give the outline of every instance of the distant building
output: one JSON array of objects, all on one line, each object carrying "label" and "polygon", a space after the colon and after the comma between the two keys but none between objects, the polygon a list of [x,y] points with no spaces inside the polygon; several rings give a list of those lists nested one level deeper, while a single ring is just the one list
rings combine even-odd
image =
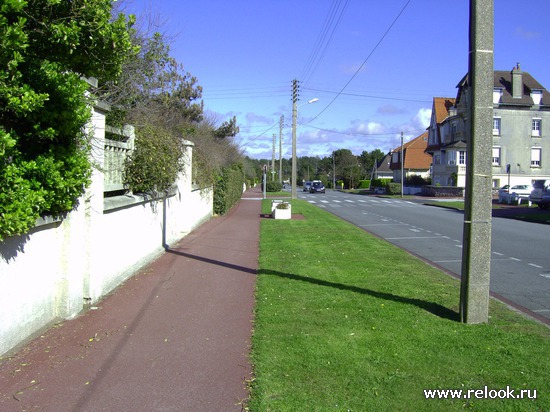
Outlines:
[{"label": "distant building", "polygon": [[372,174],[372,179],[393,179],[393,172],[390,167],[391,159],[391,152],[385,155],[382,159],[376,162]]},{"label": "distant building", "polygon": [[[494,189],[506,184],[530,184],[534,179],[550,179],[550,93],[527,72],[523,72],[518,64],[512,71],[494,71],[493,103],[492,182]],[[428,146],[425,151],[432,156],[432,183],[447,186],[464,186],[466,173],[466,149],[469,133],[468,119],[470,86],[466,75],[457,85],[458,91],[456,99],[446,98],[434,98],[431,122],[428,131]]]},{"label": "distant building", "polygon": [[430,178],[430,167],[432,160],[431,156],[425,153],[425,151],[428,145],[428,132],[426,132],[408,142],[403,144],[403,156],[401,156],[401,146],[391,151],[391,158],[390,167],[393,172],[393,182],[401,182],[401,159],[404,159],[403,168],[403,174],[406,180],[407,176],[418,175],[424,178]]}]

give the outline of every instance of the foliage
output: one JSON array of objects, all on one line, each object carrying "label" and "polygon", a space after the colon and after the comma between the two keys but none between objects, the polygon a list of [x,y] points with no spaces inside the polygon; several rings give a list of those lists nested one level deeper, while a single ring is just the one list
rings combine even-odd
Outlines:
[{"label": "foliage", "polygon": [[244,176],[242,164],[238,163],[223,168],[215,180],[214,189],[213,207],[215,215],[216,214],[222,215],[229,211],[240,199],[242,194],[244,181]]},{"label": "foliage", "polygon": [[[141,51],[126,62],[122,75],[115,81],[107,83],[101,90],[101,98],[113,105],[114,109],[108,116],[109,124],[119,126],[128,122],[139,128],[147,127],[162,128],[164,135],[170,134],[173,139],[190,140],[194,143],[192,181],[201,186],[213,185],[223,168],[241,160],[241,152],[230,138],[235,136],[239,131],[236,116],[218,126],[216,121],[206,117],[202,101],[202,88],[195,77],[185,70],[183,65],[172,56],[170,46],[166,36],[158,32],[150,34],[135,31],[131,40]],[[146,169],[161,169],[167,160],[161,152],[143,159],[141,165]],[[137,163],[133,172],[137,174]]]},{"label": "foliage", "polygon": [[371,183],[371,187],[388,187],[389,183],[391,183],[391,179],[373,179]]},{"label": "foliage", "polygon": [[357,184],[357,189],[369,189],[371,185],[371,181],[369,180],[360,180],[358,186]]},{"label": "foliage", "polygon": [[268,181],[266,184],[266,192],[278,192],[282,190],[283,186],[281,183],[272,181]]},{"label": "foliage", "polygon": [[89,147],[84,128],[90,117],[90,106],[84,94],[89,85],[81,77],[112,78],[119,74],[123,60],[132,49],[129,38],[132,19],[123,15],[111,20],[111,0],[85,0],[73,1],[35,0],[28,2],[17,0],[4,0],[0,9],[0,153],[0,239],[26,232],[40,215],[65,213],[73,208],[89,181],[91,169],[88,159]]},{"label": "foliage", "polygon": [[401,194],[401,183],[391,182],[389,182],[387,187],[388,193],[388,194],[393,195]]},{"label": "foliage", "polygon": [[426,179],[419,175],[410,175],[405,178],[406,185],[415,186],[422,186],[431,184],[431,180],[430,179]]},{"label": "foliage", "polygon": [[[254,366],[254,377],[249,409],[255,411],[461,411],[469,409],[479,411],[535,411],[550,410],[550,399],[544,390],[550,380],[550,369],[545,366],[550,355],[550,333],[547,327],[526,318],[494,300],[490,304],[491,317],[488,324],[470,325],[458,322],[459,282],[407,253],[305,201],[292,201],[292,210],[306,219],[283,222],[265,218],[261,223],[259,268],[256,284],[256,306],[251,358]],[[513,389],[537,389],[538,399],[425,399],[423,389],[504,389],[508,386]],[[269,211],[270,201],[263,202],[263,213]]]},{"label": "foliage", "polygon": [[[146,126],[136,130],[135,148],[131,155],[126,159],[124,170],[124,181],[132,191],[144,193],[157,197],[166,195],[183,169],[182,159],[184,152],[182,141],[161,127]],[[158,161],[150,161],[154,158]]]}]

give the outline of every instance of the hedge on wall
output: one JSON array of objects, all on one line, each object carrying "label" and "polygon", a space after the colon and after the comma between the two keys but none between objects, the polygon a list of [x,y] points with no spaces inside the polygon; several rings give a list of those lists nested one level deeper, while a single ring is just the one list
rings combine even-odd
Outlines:
[{"label": "hedge on wall", "polygon": [[245,176],[244,175],[243,165],[239,163],[223,168],[214,183],[213,210],[215,214],[222,215],[226,213],[240,200],[242,193]]},{"label": "hedge on wall", "polygon": [[121,15],[113,17],[111,0],[81,0],[77,2],[42,0],[25,1],[17,0],[3,0],[0,9],[0,37],[2,44],[0,48],[0,89],[0,241],[10,236],[23,234],[33,227],[38,217],[46,215],[61,215],[76,206],[79,198],[90,181],[91,165],[88,159],[90,146],[84,127],[91,116],[90,103],[85,95],[88,85],[81,77],[94,77],[104,80],[116,78],[120,72],[123,61],[132,49],[128,32],[134,19]]}]

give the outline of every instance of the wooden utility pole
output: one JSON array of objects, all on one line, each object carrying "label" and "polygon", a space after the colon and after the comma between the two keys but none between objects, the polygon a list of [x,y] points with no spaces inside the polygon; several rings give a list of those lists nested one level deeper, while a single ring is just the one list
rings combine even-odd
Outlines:
[{"label": "wooden utility pole", "polygon": [[469,111],[468,118],[470,132],[467,147],[467,155],[462,262],[460,308],[460,320],[465,323],[484,323],[488,321],[491,245],[492,179],[492,119],[493,113],[492,96],[493,90],[494,0],[470,0],[470,27],[469,66],[467,86],[469,90],[467,94]]}]

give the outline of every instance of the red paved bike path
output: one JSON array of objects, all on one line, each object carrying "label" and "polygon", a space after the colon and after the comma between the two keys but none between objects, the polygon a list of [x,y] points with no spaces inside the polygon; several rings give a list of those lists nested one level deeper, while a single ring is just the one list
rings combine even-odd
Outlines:
[{"label": "red paved bike path", "polygon": [[254,289],[258,260],[259,230],[262,194],[258,188],[243,193],[243,199],[225,216],[213,218],[191,233],[98,304],[97,308],[49,330],[0,364],[0,411],[224,411],[241,411],[242,401],[249,396],[245,381],[251,377],[251,367],[248,359],[253,317]]}]

